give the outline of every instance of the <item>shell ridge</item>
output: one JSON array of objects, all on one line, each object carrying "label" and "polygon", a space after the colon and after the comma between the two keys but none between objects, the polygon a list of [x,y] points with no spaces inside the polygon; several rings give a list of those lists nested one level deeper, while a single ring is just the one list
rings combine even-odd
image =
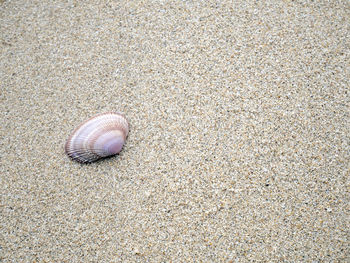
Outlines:
[{"label": "shell ridge", "polygon": [[98,148],[94,149],[94,151],[88,150],[71,150],[66,153],[71,154],[72,154],[76,153],[82,155],[80,156],[96,155],[102,156],[102,155],[105,151],[102,149],[96,149]]},{"label": "shell ridge", "polygon": [[[72,151],[67,154],[75,159],[78,158],[78,159],[89,160],[97,159],[100,157],[90,152],[78,151]],[[77,156],[74,155],[77,154]]]}]

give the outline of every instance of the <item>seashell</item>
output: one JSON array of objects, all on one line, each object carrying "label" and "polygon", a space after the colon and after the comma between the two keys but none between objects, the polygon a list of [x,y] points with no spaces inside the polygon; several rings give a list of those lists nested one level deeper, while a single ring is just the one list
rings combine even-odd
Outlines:
[{"label": "seashell", "polygon": [[105,157],[117,154],[121,151],[129,131],[129,126],[125,117],[119,113],[109,112],[107,113],[99,114],[85,121],[76,128],[69,137],[65,145],[65,151],[69,157],[79,162],[85,163],[89,163]]}]

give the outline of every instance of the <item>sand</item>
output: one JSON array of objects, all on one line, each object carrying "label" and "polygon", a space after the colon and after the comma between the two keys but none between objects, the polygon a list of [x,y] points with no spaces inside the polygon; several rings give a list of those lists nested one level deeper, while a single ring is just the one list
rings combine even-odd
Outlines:
[{"label": "sand", "polygon": [[[59,1],[1,0],[0,5],[1,50],[0,81],[1,88],[0,123],[0,262],[332,262],[350,262],[350,183],[349,179],[350,167],[350,5],[347,1]],[[64,143],[71,131],[83,120],[105,111],[124,112],[130,123],[130,133],[124,149],[118,156],[88,165],[82,165],[71,160],[64,154]]]}]

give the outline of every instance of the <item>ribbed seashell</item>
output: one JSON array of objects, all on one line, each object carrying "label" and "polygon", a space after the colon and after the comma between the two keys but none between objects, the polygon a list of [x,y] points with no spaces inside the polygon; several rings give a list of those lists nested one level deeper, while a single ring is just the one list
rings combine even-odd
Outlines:
[{"label": "ribbed seashell", "polygon": [[65,150],[68,156],[79,162],[85,163],[89,163],[108,156],[114,155],[120,152],[125,142],[129,129],[128,123],[125,117],[118,113],[108,112],[93,117],[85,121],[76,128],[69,137],[65,145]]}]

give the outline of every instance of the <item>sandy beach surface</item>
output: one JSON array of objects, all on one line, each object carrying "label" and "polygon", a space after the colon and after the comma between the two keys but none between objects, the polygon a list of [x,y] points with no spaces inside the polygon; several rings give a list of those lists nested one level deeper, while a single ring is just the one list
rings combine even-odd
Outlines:
[{"label": "sandy beach surface", "polygon": [[[350,1],[179,1],[42,1],[0,0],[0,116],[0,262],[350,262],[350,257],[350,33]],[[125,114],[130,124],[130,133],[122,152],[118,156],[84,166],[69,159],[64,152],[64,144],[71,131],[83,120],[104,111],[117,111]]]}]

